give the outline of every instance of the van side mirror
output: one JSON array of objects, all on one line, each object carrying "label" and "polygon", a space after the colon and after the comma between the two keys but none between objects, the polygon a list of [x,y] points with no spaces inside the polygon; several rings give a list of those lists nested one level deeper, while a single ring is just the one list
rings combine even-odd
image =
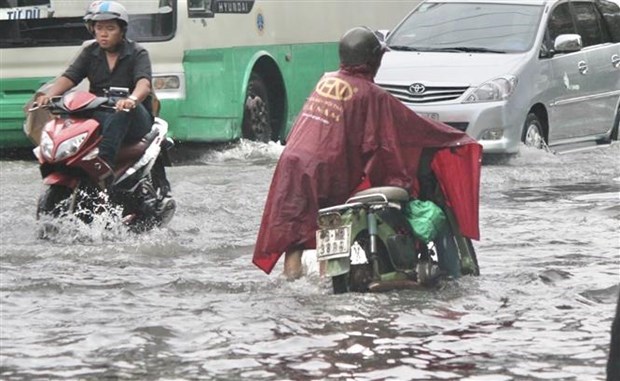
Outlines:
[{"label": "van side mirror", "polygon": [[389,35],[390,31],[388,30],[382,29],[384,30],[377,30],[374,32],[381,42],[385,42],[385,41]]},{"label": "van side mirror", "polygon": [[583,45],[581,36],[577,34],[564,34],[557,36],[554,42],[554,54],[563,53],[569,53],[578,51],[582,49]]}]

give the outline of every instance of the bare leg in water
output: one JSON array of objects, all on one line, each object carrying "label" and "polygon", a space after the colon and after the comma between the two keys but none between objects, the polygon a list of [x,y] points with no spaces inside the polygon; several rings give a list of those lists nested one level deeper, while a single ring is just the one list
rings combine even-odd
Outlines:
[{"label": "bare leg in water", "polygon": [[302,250],[294,250],[285,253],[284,270],[284,275],[288,280],[292,280],[299,279],[302,275]]}]

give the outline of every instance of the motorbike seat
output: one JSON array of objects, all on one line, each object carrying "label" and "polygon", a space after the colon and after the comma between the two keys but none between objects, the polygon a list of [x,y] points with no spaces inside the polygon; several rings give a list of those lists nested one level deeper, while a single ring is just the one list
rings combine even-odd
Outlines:
[{"label": "motorbike seat", "polygon": [[409,201],[410,197],[409,193],[404,189],[399,187],[387,186],[380,187],[373,187],[363,190],[354,194],[352,198],[355,198],[363,196],[378,195],[382,195],[386,197],[389,202],[404,202]]},{"label": "motorbike seat", "polygon": [[158,130],[153,129],[138,141],[131,143],[122,145],[117,155],[116,164],[117,169],[114,173],[118,174],[123,173],[141,157],[153,141],[158,135]]}]

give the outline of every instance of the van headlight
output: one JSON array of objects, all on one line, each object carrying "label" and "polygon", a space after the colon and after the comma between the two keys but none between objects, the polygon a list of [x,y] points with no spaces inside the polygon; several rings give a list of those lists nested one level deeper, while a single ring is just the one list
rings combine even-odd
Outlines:
[{"label": "van headlight", "polygon": [[470,93],[462,103],[490,102],[495,101],[501,101],[510,97],[517,85],[517,78],[514,76],[504,76],[484,83]]}]

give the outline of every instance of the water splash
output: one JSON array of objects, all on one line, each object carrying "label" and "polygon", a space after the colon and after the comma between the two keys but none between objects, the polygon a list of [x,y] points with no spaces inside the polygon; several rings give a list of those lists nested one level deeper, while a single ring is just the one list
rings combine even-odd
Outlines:
[{"label": "water splash", "polygon": [[207,153],[202,158],[205,162],[216,163],[220,163],[234,161],[239,161],[247,164],[249,162],[255,164],[259,164],[277,161],[285,147],[279,142],[272,142],[264,143],[242,139],[240,141],[225,149]]}]

